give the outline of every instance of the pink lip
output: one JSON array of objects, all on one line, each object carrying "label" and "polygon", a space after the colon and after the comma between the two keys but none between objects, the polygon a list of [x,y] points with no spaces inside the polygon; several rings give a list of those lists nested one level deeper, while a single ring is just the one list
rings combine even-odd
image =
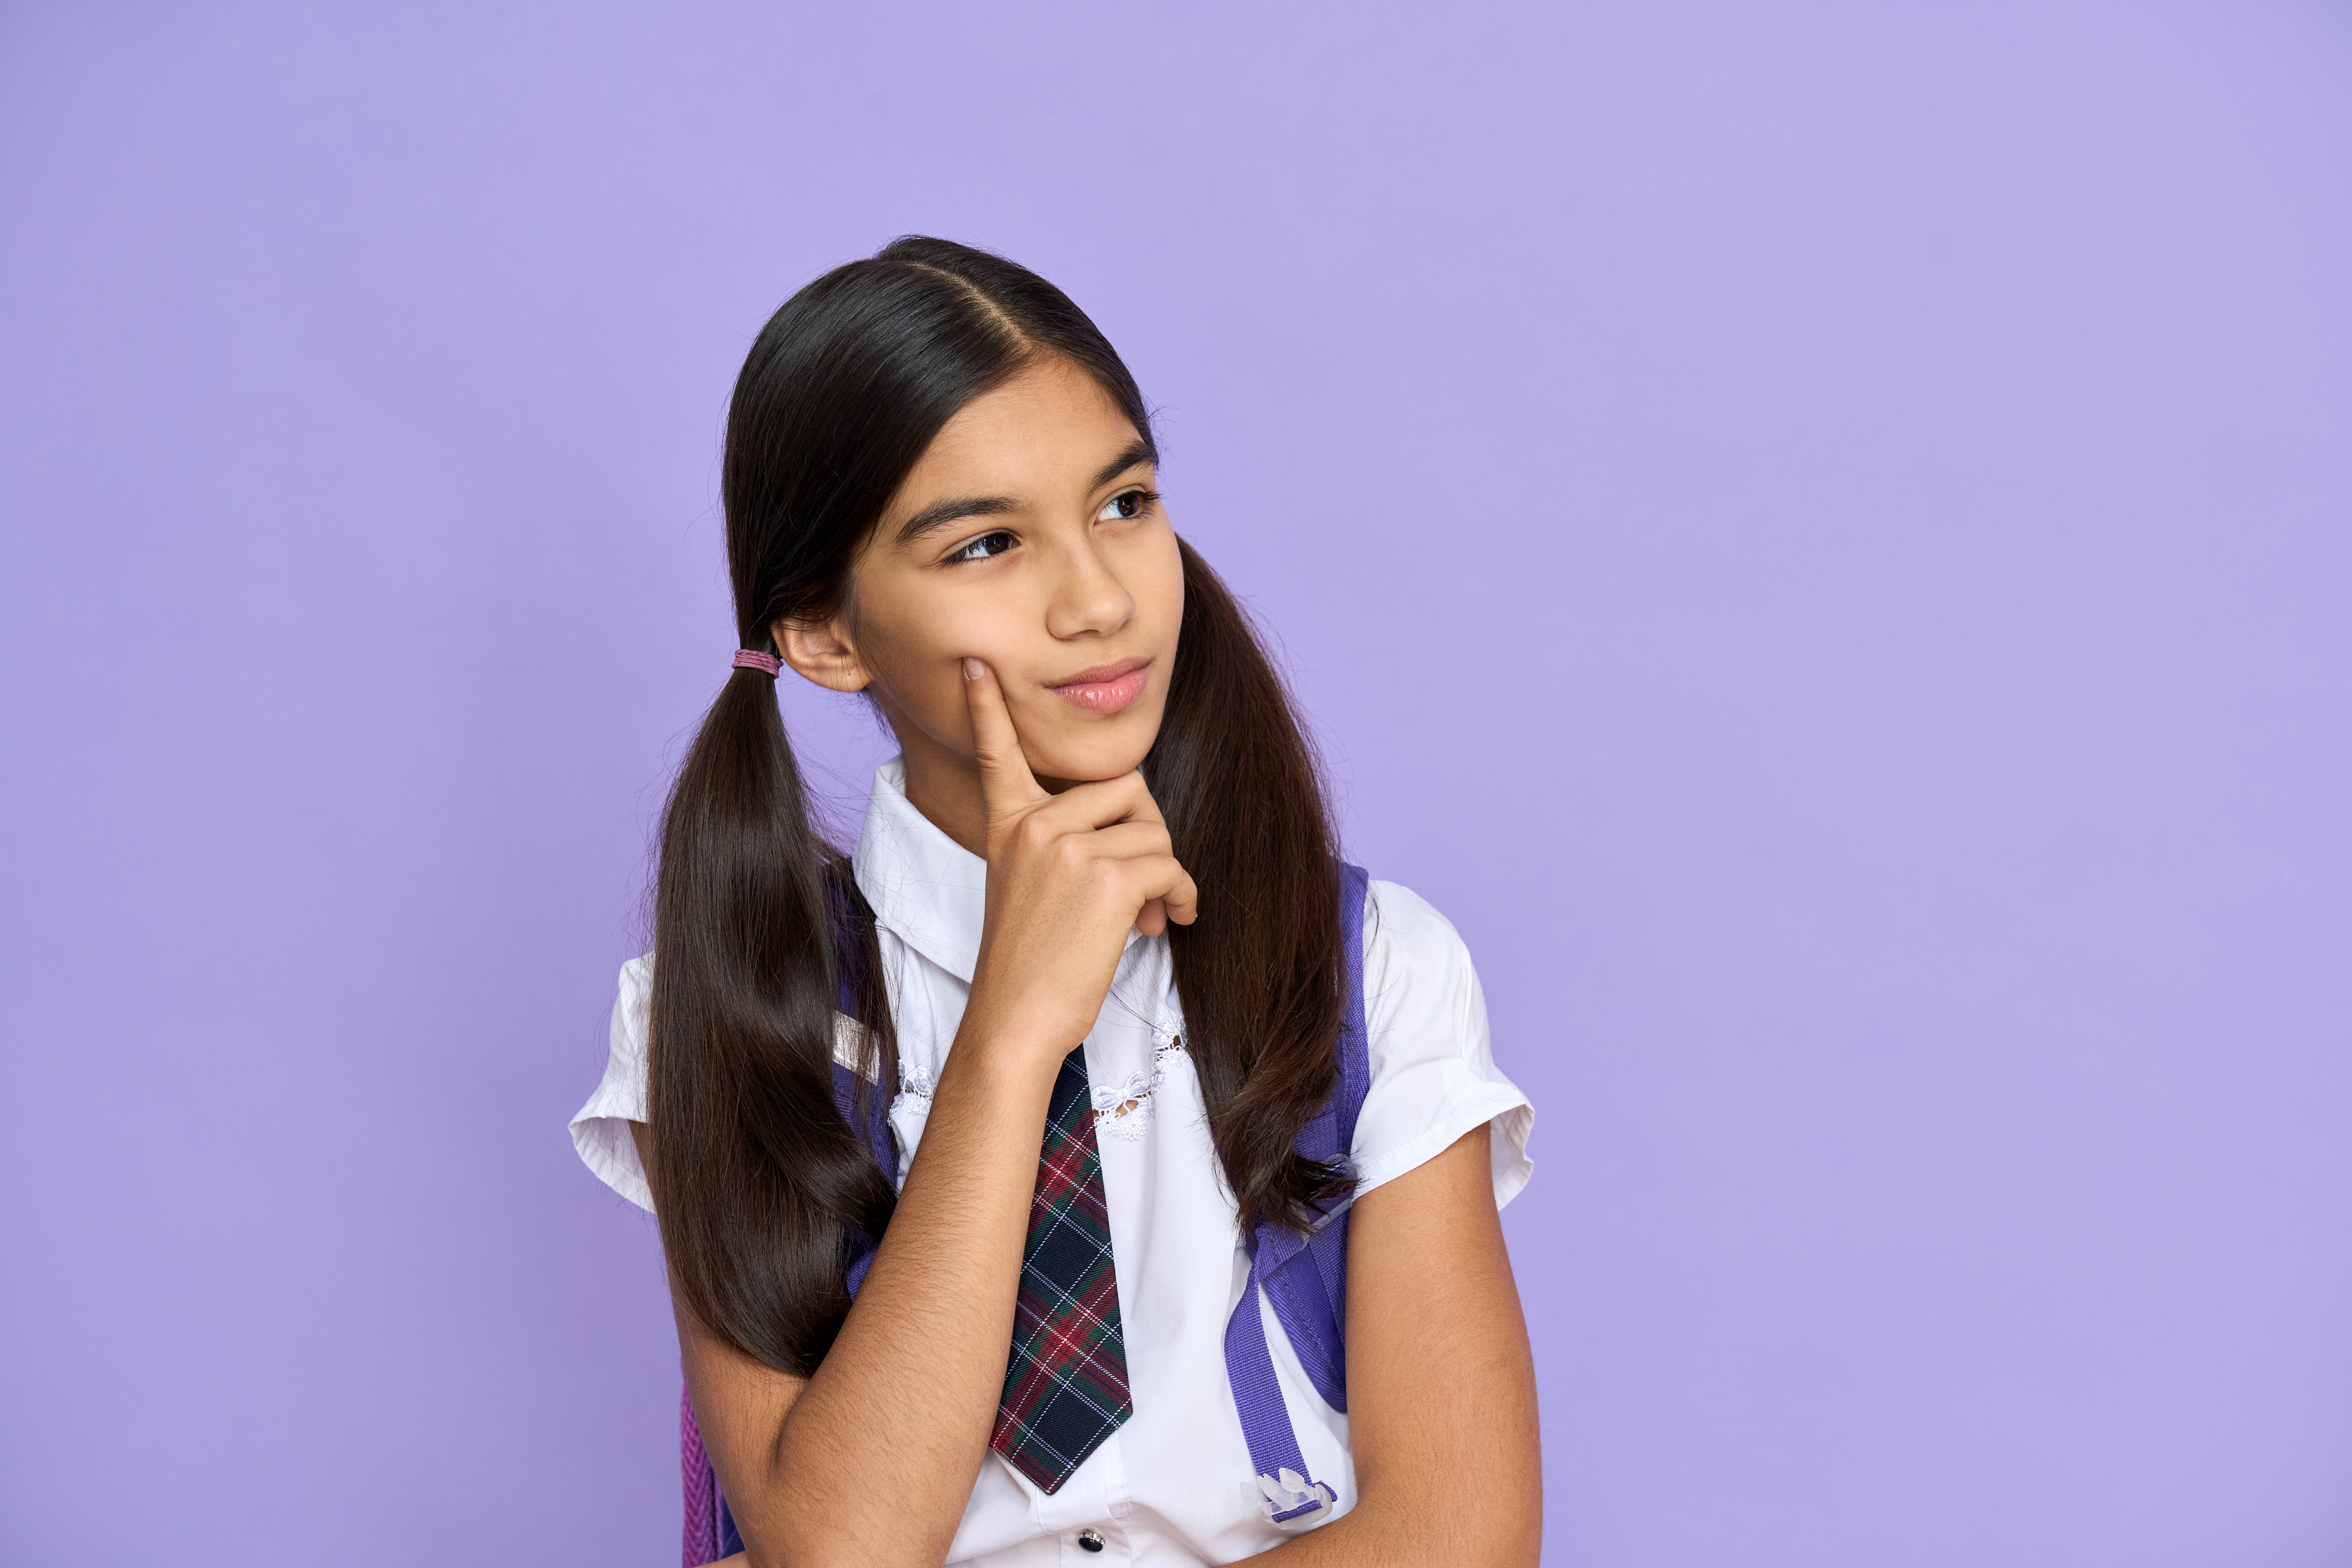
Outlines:
[{"label": "pink lip", "polygon": [[1049,687],[1064,699],[1087,711],[1107,714],[1121,711],[1139,698],[1147,684],[1148,659],[1134,659],[1082,671],[1067,681]]}]

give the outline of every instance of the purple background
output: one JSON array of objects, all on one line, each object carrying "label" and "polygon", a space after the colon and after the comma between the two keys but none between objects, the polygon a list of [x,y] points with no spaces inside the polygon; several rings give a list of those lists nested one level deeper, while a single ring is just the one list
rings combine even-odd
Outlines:
[{"label": "purple background", "polygon": [[[1163,409],[1174,515],[1275,627],[1332,754],[1356,857],[1445,909],[1482,962],[1501,1061],[1538,1103],[1538,1180],[1508,1218],[1542,1373],[1551,1562],[1604,1568],[2318,1567],[2352,1548],[2352,13],[2322,4],[1165,5],[29,5],[0,10],[0,688],[5,695],[0,1560],[109,1564],[674,1563],[676,1362],[652,1228],[577,1165],[562,1125],[598,1075],[614,966],[637,948],[650,813],[731,647],[713,510],[723,402],[751,333],[801,281],[909,228],[987,242],[1045,271],[1097,316]],[[846,800],[882,746],[856,711],[790,692],[791,718]]]}]

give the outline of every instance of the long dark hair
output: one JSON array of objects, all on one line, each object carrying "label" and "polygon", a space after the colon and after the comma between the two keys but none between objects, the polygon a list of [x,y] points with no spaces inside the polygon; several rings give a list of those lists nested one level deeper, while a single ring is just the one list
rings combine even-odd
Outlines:
[{"label": "long dark hair", "polygon": [[[845,1002],[864,1020],[865,1114],[896,1084],[896,1051],[871,920],[845,855],[814,831],[769,676],[737,669],[717,697],[678,774],[665,813],[656,890],[650,1078],[658,1213],[665,1251],[688,1305],[720,1338],[773,1367],[807,1376],[829,1347],[849,1307],[844,1277],[852,1232],[882,1235],[895,1191],[833,1099],[834,1014]],[[1180,541],[1185,600],[1164,722],[1143,769],[1201,897],[1198,923],[1169,934],[1187,1035],[1220,1161],[1246,1227],[1263,1217],[1301,1228],[1349,1186],[1343,1170],[1299,1158],[1293,1141],[1336,1089],[1335,1043],[1342,1018],[1337,849],[1316,759],[1286,688],[1240,605],[1194,549]],[[736,383],[726,432],[722,491],[739,647],[767,650],[778,618],[824,620],[839,608],[851,561],[907,473],[956,411],[1046,355],[1062,355],[1090,373],[1150,445],[1150,418],[1131,374],[1093,322],[1054,286],[1005,258],[945,241],[911,235],[824,275],[788,299],[756,339]]]}]

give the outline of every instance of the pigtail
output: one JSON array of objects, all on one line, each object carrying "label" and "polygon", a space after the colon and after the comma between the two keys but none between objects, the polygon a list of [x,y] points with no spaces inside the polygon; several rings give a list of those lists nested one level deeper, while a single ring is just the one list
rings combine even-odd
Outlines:
[{"label": "pigtail", "polygon": [[845,860],[814,831],[770,676],[738,668],[718,695],[681,768],[665,811],[656,888],[650,1075],[657,1209],[665,1251],[688,1305],[719,1337],[766,1364],[803,1376],[812,1374],[848,1312],[844,1249],[852,1228],[878,1238],[895,1204],[893,1186],[835,1105],[833,1021],[846,983],[856,1009],[878,1025],[866,1036],[868,1071],[887,1035],[887,1004],[877,1005],[871,921],[847,920],[850,952],[836,952],[835,932],[854,887]]},{"label": "pigtail", "polygon": [[1262,1218],[1302,1230],[1353,1186],[1343,1166],[1303,1158],[1293,1147],[1302,1127],[1330,1101],[1339,1084],[1335,1044],[1344,1019],[1344,956],[1340,945],[1339,862],[1317,757],[1285,685],[1240,604],[1197,551],[1181,540],[1185,603],[1162,727],[1143,770],[1169,826],[1176,852],[1201,891],[1198,923],[1168,933],[1188,1039],[1214,1144],[1246,1231]]}]

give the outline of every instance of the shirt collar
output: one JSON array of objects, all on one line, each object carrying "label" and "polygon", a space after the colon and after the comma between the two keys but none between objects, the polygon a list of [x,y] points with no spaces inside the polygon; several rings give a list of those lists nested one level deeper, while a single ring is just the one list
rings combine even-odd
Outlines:
[{"label": "shirt collar", "polygon": [[928,960],[971,984],[985,916],[986,862],[962,848],[914,808],[906,797],[903,758],[894,757],[877,768],[853,863],[856,879],[879,923]]}]

